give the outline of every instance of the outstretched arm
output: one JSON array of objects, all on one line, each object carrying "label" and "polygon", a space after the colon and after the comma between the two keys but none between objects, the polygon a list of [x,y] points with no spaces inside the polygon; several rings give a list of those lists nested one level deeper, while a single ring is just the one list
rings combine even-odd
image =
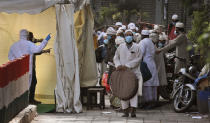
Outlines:
[{"label": "outstretched arm", "polygon": [[49,41],[51,37],[50,34],[41,42],[40,46],[39,44],[38,46],[33,43],[30,43],[30,50],[32,54],[36,53],[40,53],[46,46],[48,42],[48,39]]}]

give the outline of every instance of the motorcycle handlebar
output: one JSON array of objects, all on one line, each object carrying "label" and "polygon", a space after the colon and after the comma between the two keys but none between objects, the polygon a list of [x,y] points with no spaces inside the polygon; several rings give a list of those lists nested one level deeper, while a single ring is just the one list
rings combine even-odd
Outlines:
[{"label": "motorcycle handlebar", "polygon": [[174,56],[174,58],[176,58],[183,62],[186,62],[186,60],[187,59],[183,58],[177,56]]}]

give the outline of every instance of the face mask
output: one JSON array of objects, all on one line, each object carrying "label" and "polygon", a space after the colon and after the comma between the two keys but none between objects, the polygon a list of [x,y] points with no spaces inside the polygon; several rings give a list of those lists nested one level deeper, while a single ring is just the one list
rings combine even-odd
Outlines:
[{"label": "face mask", "polygon": [[175,25],[177,23],[173,21],[172,24]]},{"label": "face mask", "polygon": [[132,32],[134,36],[136,33],[136,32]]},{"label": "face mask", "polygon": [[109,40],[113,37],[109,35],[107,37],[108,41]]},{"label": "face mask", "polygon": [[176,36],[180,34],[175,30],[174,32],[174,36],[175,34]]},{"label": "face mask", "polygon": [[102,42],[104,42],[104,44],[108,44],[108,39],[106,39]]},{"label": "face mask", "polygon": [[127,43],[131,43],[133,39],[133,36],[126,36],[125,39],[126,44]]},{"label": "face mask", "polygon": [[177,35],[176,31],[174,31],[174,35]]},{"label": "face mask", "polygon": [[158,45],[159,48],[162,48],[163,46],[163,44],[159,42]]}]

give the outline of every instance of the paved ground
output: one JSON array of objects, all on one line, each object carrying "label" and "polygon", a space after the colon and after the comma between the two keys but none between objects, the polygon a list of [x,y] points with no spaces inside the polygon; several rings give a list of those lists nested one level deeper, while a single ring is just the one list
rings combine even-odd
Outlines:
[{"label": "paved ground", "polygon": [[[110,108],[107,106],[105,110],[101,110],[97,108],[91,109],[93,110],[88,110],[84,107],[83,113],[77,114],[73,114],[53,113],[48,113],[40,114],[31,122],[34,123],[210,123],[210,121],[208,117],[208,115],[201,115],[196,112],[186,113],[175,113],[172,109],[170,104],[169,103],[161,102],[162,106],[156,108],[152,110],[146,110],[138,109],[137,112],[137,118],[130,118],[132,117],[127,118],[123,118],[121,117],[122,113],[114,110]],[[201,119],[193,119],[192,116],[201,116]]]}]

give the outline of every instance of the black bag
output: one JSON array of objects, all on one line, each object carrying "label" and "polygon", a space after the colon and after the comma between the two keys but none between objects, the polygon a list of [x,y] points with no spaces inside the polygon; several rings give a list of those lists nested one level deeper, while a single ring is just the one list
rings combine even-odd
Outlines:
[{"label": "black bag", "polygon": [[152,78],[152,75],[147,65],[144,61],[141,61],[140,70],[142,75],[143,81],[144,82],[145,82]]},{"label": "black bag", "polygon": [[95,51],[96,61],[97,63],[101,63],[103,60],[102,54],[103,48],[101,45],[100,47],[98,47]]}]

